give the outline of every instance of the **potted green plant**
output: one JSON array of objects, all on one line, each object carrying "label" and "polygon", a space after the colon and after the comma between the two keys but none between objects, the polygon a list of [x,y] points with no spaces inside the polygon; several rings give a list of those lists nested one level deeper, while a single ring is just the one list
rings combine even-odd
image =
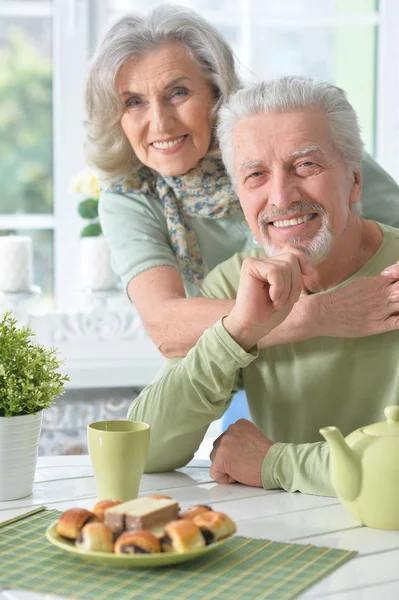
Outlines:
[{"label": "potted green plant", "polygon": [[96,237],[102,235],[102,229],[99,220],[98,204],[99,204],[100,187],[99,182],[95,175],[89,169],[85,169],[80,172],[72,179],[69,191],[72,194],[77,194],[84,197],[79,202],[77,207],[79,215],[88,222],[82,230],[80,234],[81,238],[90,237]]},{"label": "potted green plant", "polygon": [[32,493],[37,457],[43,410],[49,408],[53,401],[63,393],[69,377],[58,372],[62,362],[58,357],[56,349],[49,349],[32,340],[34,333],[30,328],[17,326],[17,321],[8,310],[0,319],[0,501],[22,498]]},{"label": "potted green plant", "polygon": [[88,222],[80,233],[80,272],[81,286],[83,290],[103,291],[117,288],[118,279],[112,268],[110,252],[106,241],[103,235],[99,217],[99,208],[100,186],[99,181],[90,169],[84,169],[73,178],[68,192],[84,197],[78,203],[78,211],[80,216]]}]

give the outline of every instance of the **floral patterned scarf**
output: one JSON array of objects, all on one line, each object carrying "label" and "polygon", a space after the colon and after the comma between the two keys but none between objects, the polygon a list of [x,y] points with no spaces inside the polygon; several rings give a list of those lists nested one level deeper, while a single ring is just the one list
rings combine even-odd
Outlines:
[{"label": "floral patterned scarf", "polygon": [[127,177],[112,181],[102,186],[102,190],[120,193],[139,191],[143,193],[156,193],[163,202],[165,217],[173,251],[177,259],[180,273],[184,281],[200,285],[209,270],[200,252],[195,233],[188,223],[187,217],[195,217],[213,219],[229,216],[241,210],[239,201],[232,188],[230,180],[220,159],[210,158],[204,158],[196,168],[181,176],[162,176],[146,167],[142,167],[135,173]]}]

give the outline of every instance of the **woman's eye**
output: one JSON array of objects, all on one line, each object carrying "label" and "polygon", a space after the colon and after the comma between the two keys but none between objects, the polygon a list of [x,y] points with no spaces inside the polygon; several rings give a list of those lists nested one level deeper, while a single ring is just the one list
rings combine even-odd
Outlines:
[{"label": "woman's eye", "polygon": [[141,100],[137,98],[132,98],[126,101],[126,107],[129,107],[127,108],[133,107],[133,108],[141,105]]},{"label": "woman's eye", "polygon": [[171,97],[173,98],[177,98],[184,97],[188,95],[188,90],[185,88],[176,88],[172,93]]}]

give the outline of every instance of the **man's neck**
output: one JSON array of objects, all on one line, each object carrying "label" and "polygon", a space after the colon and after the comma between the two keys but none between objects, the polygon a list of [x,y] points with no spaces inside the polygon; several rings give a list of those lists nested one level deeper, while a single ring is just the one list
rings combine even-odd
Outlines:
[{"label": "man's neck", "polygon": [[356,215],[351,213],[348,220],[348,224],[345,230],[338,240],[335,240],[333,248],[326,260],[315,266],[311,274],[303,278],[304,288],[304,293],[314,293],[324,291],[332,288],[341,283],[353,275],[358,271],[374,256],[381,244],[383,235],[379,227],[374,223],[360,218]]}]

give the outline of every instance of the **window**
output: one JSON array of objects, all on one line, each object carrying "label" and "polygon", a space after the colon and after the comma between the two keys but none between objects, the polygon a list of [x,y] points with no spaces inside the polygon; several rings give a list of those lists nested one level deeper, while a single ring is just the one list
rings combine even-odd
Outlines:
[{"label": "window", "polygon": [[0,202],[0,235],[11,234],[27,235],[32,237],[34,253],[34,283],[42,288],[40,307],[46,309],[53,307],[66,308],[73,304],[78,291],[78,259],[79,219],[76,213],[76,201],[68,193],[70,177],[82,167],[83,117],[83,83],[88,55],[87,0],[3,0],[0,6],[0,176],[1,185]]},{"label": "window", "polygon": [[1,184],[0,201],[0,235],[10,233],[28,235],[32,238],[34,250],[34,269],[37,284],[42,288],[45,305],[50,305],[53,289],[53,226],[52,127],[52,44],[50,1],[43,2],[5,3],[2,9],[0,28],[0,177]]},{"label": "window", "polygon": [[[132,0],[3,0],[0,6],[0,235],[13,232],[33,237],[35,264],[35,281],[43,290],[43,307],[55,306],[62,309],[74,307],[79,295],[79,235],[82,225],[76,211],[77,199],[68,194],[70,179],[83,167],[83,85],[89,57],[106,26],[126,11],[146,12],[160,2]],[[330,80],[344,88],[359,115],[366,147],[393,176],[399,177],[399,75],[397,71],[399,48],[398,35],[399,3],[395,0],[229,0],[178,0],[175,4],[182,4],[194,9],[216,25],[232,46],[241,64],[241,74],[244,79],[269,78],[287,74],[301,74]]]},{"label": "window", "polygon": [[[399,4],[394,0],[284,0],[278,2],[271,0],[179,0],[173,3],[184,5],[199,12],[206,18],[215,24],[231,45],[242,66],[241,75],[247,81],[256,78],[267,79],[289,74],[299,74],[329,80],[345,89],[359,116],[366,148],[394,176],[399,177],[399,147],[398,136],[392,136],[392,126],[397,120],[399,102],[398,49]],[[108,22],[128,11],[146,12],[149,8],[162,3],[154,0],[144,4],[137,0],[108,0]],[[105,17],[103,13],[103,28],[105,24]]]}]

